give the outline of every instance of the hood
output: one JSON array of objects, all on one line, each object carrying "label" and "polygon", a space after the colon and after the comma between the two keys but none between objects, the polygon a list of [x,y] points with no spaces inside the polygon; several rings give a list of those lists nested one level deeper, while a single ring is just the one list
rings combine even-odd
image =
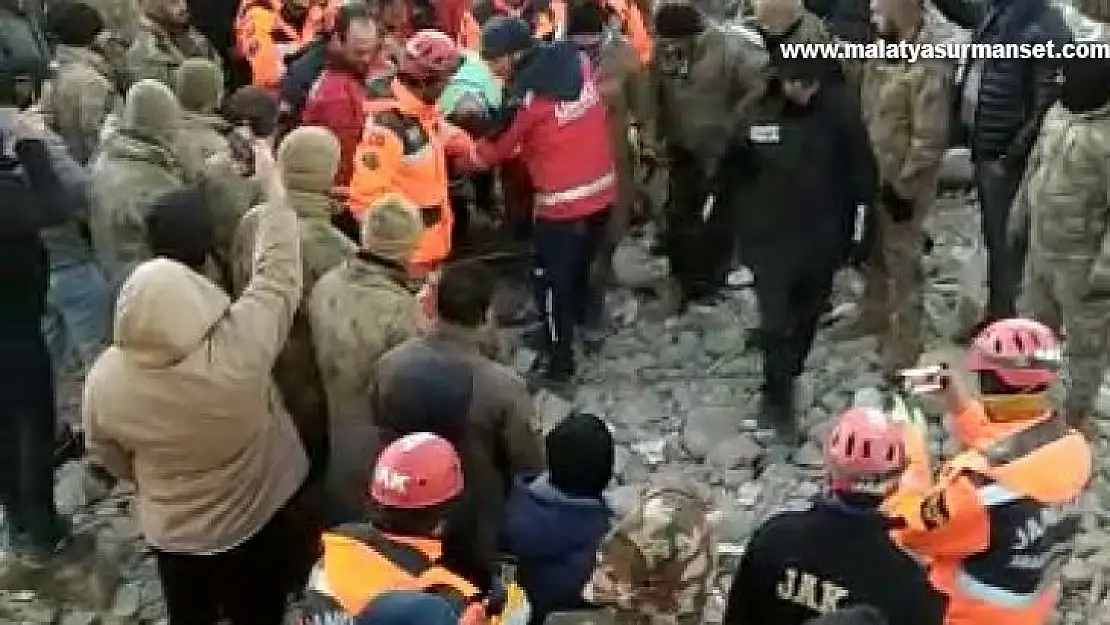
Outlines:
[{"label": "hood", "polygon": [[227,134],[231,129],[231,125],[224,119],[218,115],[192,112],[185,111],[182,115],[182,126],[187,129],[199,128],[200,129],[209,129],[221,135]]},{"label": "hood", "polygon": [[340,213],[343,209],[340,203],[326,194],[316,192],[295,190],[289,189],[287,193],[290,204],[299,218],[306,220],[321,220],[330,221],[332,216]]},{"label": "hood", "polygon": [[553,43],[540,43],[524,55],[517,65],[512,83],[512,91],[521,95],[531,92],[538,96],[564,102],[577,100],[584,84],[582,53],[572,42],[562,41]]},{"label": "hood", "polygon": [[609,528],[612,513],[605,503],[598,500],[567,497],[549,484],[545,474],[532,479],[518,481],[508,505],[507,514],[507,534],[513,537],[512,553],[523,559],[563,559],[569,553],[586,548],[592,549]]},{"label": "hood", "polygon": [[175,261],[160,258],[145,262],[137,267],[123,284],[116,305],[114,324],[114,345],[140,365],[152,368],[163,368],[173,366],[196,350],[209,335],[213,327],[228,311],[231,301],[223,291],[206,278]]},{"label": "hood", "polygon": [[179,167],[177,160],[170,149],[135,136],[127,130],[121,129],[105,137],[102,149],[102,155],[107,158],[113,158],[118,160],[142,162],[170,171],[177,171]]},{"label": "hood", "polygon": [[56,47],[54,63],[60,67],[78,64],[85,65],[92,68],[105,77],[110,79],[113,75],[113,71],[110,65],[103,55],[91,49],[60,44]]}]

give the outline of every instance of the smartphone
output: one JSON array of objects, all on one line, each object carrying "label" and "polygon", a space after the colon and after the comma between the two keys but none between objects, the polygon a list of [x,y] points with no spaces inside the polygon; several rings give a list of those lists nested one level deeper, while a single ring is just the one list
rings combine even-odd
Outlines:
[{"label": "smartphone", "polygon": [[936,392],[947,387],[948,379],[948,368],[944,365],[934,365],[930,366],[901,370],[897,374],[901,386],[906,392],[916,395]]},{"label": "smartphone", "polygon": [[229,142],[230,154],[232,160],[239,169],[241,174],[245,176],[252,176],[255,172],[255,156],[253,140],[253,135],[248,127],[236,127],[227,136]]}]

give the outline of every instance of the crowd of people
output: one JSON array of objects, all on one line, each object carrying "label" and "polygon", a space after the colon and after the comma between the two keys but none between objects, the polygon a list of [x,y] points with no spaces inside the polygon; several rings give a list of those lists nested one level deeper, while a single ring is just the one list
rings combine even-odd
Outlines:
[{"label": "crowd of people", "polygon": [[[740,26],[714,21],[693,3],[665,0],[654,6],[619,0],[524,2],[245,0],[232,11],[182,0],[0,0],[0,321],[0,379],[7,402],[0,424],[0,488],[9,546],[3,586],[16,588],[62,561],[94,555],[56,510],[52,490],[58,438],[55,379],[80,370],[84,383],[76,434],[95,479],[134,485],[133,514],[156,562],[171,625],[281,623],[292,610],[303,623],[568,623],[701,624],[718,579],[714,516],[704,484],[657,474],[631,511],[618,518],[604,497],[614,473],[614,439],[602,416],[579,412],[541,433],[531,395],[539,385],[561,393],[573,387],[579,360],[605,341],[604,291],[613,281],[613,254],[635,220],[651,222],[671,273],[654,294],[669,315],[718,304],[735,266],[751,268],[762,322],[752,337],[764,360],[759,422],[779,454],[798,443],[795,392],[838,271],[855,266],[867,277],[860,315],[833,332],[879,334],[889,396],[836,417],[825,442],[828,488],[805,509],[781,513],[757,530],[733,576],[724,619],[728,625],[870,624],[1043,625],[1055,609],[1060,571],[1079,529],[1077,501],[1092,477],[1095,399],[1106,362],[1110,293],[1110,61],[974,60],[953,69],[943,63],[782,58],[779,43],[882,39],[932,43],[920,0],[815,3],[757,0]],[[922,262],[941,161],[955,133],[970,145],[990,267],[985,318],[967,332],[968,358],[905,375],[922,353]],[[504,245],[526,244],[538,323],[524,338],[542,357],[524,379],[500,362],[493,303],[501,276],[473,249],[485,229]],[[1008,0],[986,8],[963,0],[937,0],[937,8],[985,42],[1067,41],[1072,35],[1057,11],[1041,0]],[[926,425],[912,398],[922,377],[947,406],[949,430],[962,452],[933,467]],[[640,186],[660,170],[668,176],[669,197],[657,210]],[[1063,406],[1048,398],[1064,382]]]}]

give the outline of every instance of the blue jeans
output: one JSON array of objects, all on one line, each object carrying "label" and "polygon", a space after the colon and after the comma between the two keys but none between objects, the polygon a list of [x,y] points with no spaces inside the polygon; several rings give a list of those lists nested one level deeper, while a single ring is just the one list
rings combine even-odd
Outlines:
[{"label": "blue jeans", "polygon": [[90,366],[108,341],[111,328],[111,296],[106,279],[100,269],[90,262],[52,269],[50,273],[46,313],[43,320],[43,330],[55,368],[61,370],[69,357],[76,356],[83,368]]}]

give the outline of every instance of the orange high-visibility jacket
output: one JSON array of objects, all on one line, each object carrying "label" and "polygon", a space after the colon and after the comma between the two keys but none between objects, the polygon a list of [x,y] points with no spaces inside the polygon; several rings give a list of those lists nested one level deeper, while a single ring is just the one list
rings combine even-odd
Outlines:
[{"label": "orange high-visibility jacket", "polygon": [[243,0],[235,19],[235,51],[250,64],[253,85],[266,88],[277,88],[285,69],[285,57],[295,52],[308,43],[321,32],[326,32],[334,18],[334,0],[328,5],[313,4],[309,7],[303,28],[299,31],[281,18],[281,0]]}]

